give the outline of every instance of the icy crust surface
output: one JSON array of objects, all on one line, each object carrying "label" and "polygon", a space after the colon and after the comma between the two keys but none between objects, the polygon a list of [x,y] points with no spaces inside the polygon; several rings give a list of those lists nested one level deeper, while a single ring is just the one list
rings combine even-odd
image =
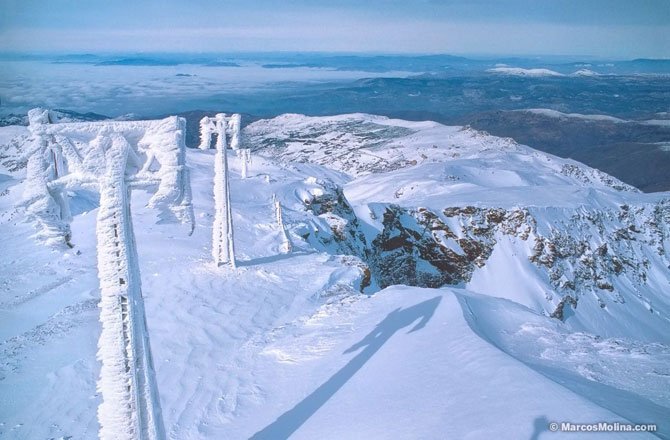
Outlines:
[{"label": "icy crust surface", "polygon": [[[453,438],[544,438],[550,421],[658,423],[658,434],[616,434],[619,439],[670,438],[669,305],[668,193],[642,194],[598,171],[468,129],[358,115],[317,118],[288,115],[246,126],[239,147],[253,149],[247,179],[241,179],[242,159],[229,151],[231,210],[235,232],[236,270],[212,264],[214,150],[187,150],[196,227],[192,235],[148,206],[154,192],[135,188],[131,202],[147,322],[167,436],[174,439]],[[96,412],[102,398],[95,388],[101,364],[96,360],[100,291],[96,268],[95,231],[99,205],[98,194],[83,187],[69,191],[75,249],[54,251],[38,243],[22,202],[27,170],[4,167],[0,173],[0,229],[5,247],[0,263],[0,437],[12,439],[41,438],[98,438]],[[19,163],[23,143],[11,141],[25,129],[0,128],[0,150],[10,164]],[[276,201],[281,205],[281,224],[277,220]],[[264,139],[286,139],[282,146]],[[609,433],[588,436],[611,439]],[[372,160],[368,150],[385,160]]]}]

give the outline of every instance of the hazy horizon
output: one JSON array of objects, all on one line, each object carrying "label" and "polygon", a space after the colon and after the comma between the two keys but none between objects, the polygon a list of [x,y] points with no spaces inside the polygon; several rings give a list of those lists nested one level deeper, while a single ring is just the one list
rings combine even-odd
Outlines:
[{"label": "hazy horizon", "polygon": [[291,50],[262,51],[258,50],[218,51],[188,51],[154,50],[143,51],[119,49],[99,51],[93,50],[0,50],[0,57],[38,57],[47,58],[51,57],[116,56],[164,56],[168,55],[189,57],[198,56],[206,57],[211,56],[228,56],[232,57],[244,55],[251,56],[270,56],[279,58],[283,56],[298,55],[323,57],[336,56],[375,57],[413,57],[450,56],[483,61],[493,61],[505,59],[535,60],[549,62],[609,61],[630,61],[638,59],[661,60],[670,60],[670,55],[655,57],[635,56],[621,57],[592,54],[573,54],[567,53],[561,54],[539,53],[499,53],[449,52],[411,52],[336,50],[327,51]]}]

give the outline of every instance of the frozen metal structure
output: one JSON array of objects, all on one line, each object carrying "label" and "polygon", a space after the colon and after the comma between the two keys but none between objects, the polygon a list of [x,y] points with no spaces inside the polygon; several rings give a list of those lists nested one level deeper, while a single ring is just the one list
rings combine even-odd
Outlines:
[{"label": "frozen metal structure", "polygon": [[241,114],[233,114],[228,121],[228,129],[230,133],[231,137],[230,145],[233,150],[238,150],[240,147],[241,118]]},{"label": "frozen metal structure", "polygon": [[201,119],[200,124],[200,140],[199,149],[206,150],[211,148],[212,136],[216,129],[216,119],[205,116]]},{"label": "frozen metal structure", "polygon": [[206,116],[201,119],[200,124],[200,140],[199,149],[207,150],[212,148],[212,139],[214,134],[218,136],[222,126],[224,131],[230,138],[229,144],[231,149],[236,150],[240,149],[241,125],[241,114],[235,114],[228,116],[224,113],[220,113],[213,117]]},{"label": "frozen metal structure", "polygon": [[69,225],[68,192],[82,188],[94,189],[101,194],[96,226],[98,255],[98,268],[101,292],[100,317],[102,328],[98,346],[98,358],[103,361],[98,386],[103,398],[98,410],[101,439],[162,440],[165,436],[146,323],[137,253],[130,208],[130,192],[134,187],[155,191],[149,203],[150,207],[159,209],[163,222],[171,219],[190,224],[191,233],[194,224],[189,175],[185,163],[185,119],[176,117],[152,121],[119,121],[53,124],[53,118],[48,110],[34,109],[29,112],[31,140],[25,201],[29,215],[37,221],[38,238],[48,245],[73,245]]},{"label": "frozen metal structure", "polygon": [[237,149],[237,155],[241,162],[241,178],[246,180],[248,173],[248,167],[251,163],[251,149]]},{"label": "frozen metal structure", "polygon": [[229,265],[234,269],[236,266],[234,248],[233,226],[230,197],[229,173],[227,155],[227,136],[229,120],[224,113],[217,114],[215,118],[210,120],[214,125],[217,135],[215,162],[214,193],[215,209],[215,216],[213,228],[212,254],[216,266]]},{"label": "frozen metal structure", "polygon": [[281,253],[290,253],[292,249],[292,245],[284,224],[283,220],[281,203],[277,199],[276,194],[273,194],[273,204],[275,216],[279,229],[282,233],[282,240]]}]

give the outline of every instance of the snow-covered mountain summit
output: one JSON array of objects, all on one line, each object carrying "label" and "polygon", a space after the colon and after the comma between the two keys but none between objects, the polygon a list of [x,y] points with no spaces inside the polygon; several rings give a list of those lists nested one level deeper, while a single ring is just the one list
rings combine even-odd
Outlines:
[{"label": "snow-covered mountain summit", "polygon": [[[293,115],[255,122],[244,129],[249,142],[258,152],[285,162],[317,163],[345,174],[342,185],[328,187],[323,195],[305,202],[330,227],[319,229],[318,242],[331,243],[366,260],[378,285],[405,284],[435,287],[463,283],[472,290],[513,300],[549,316],[575,315],[570,324],[616,336],[635,331],[640,338],[664,328],[668,318],[668,220],[670,216],[670,200],[667,193],[644,194],[606,174],[579,163],[542,153],[517,143],[463,127],[448,127],[432,122],[410,122],[359,114],[317,118]],[[637,316],[635,324],[630,324],[631,312]]]},{"label": "snow-covered mountain summit", "polygon": [[[433,163],[446,164],[456,172],[448,177],[455,182],[490,188],[535,186],[576,186],[597,189],[604,187],[617,190],[638,191],[606,174],[577,162],[563,159],[517,144],[513,139],[496,137],[469,127],[447,126],[431,121],[413,122],[365,114],[352,114],[324,117],[311,117],[294,114],[285,114],[272,119],[254,122],[245,128],[244,132],[251,148],[284,162],[316,163],[355,177]],[[488,178],[490,172],[501,173]]]},{"label": "snow-covered mountain summit", "polygon": [[[597,170],[467,128],[355,114],[326,117],[285,115],[246,126],[240,143],[253,151],[247,179],[241,177],[242,159],[229,152],[231,171],[230,193],[238,269],[212,265],[214,151],[187,150],[196,228],[190,237],[179,224],[167,222],[147,205],[152,195],[140,188],[133,191],[131,207],[149,333],[165,427],[169,438],[295,439],[324,438],[542,438],[550,421],[658,423],[657,434],[620,434],[620,438],[670,438],[670,294],[670,194],[644,194]],[[99,286],[96,274],[94,232],[99,199],[91,190],[69,192],[73,249],[48,248],[38,243],[22,204],[25,187],[24,127],[0,127],[0,223],[5,251],[0,262],[2,289],[0,295],[0,436],[11,438],[95,438],[99,429],[96,412],[101,396],[96,390]],[[277,224],[274,200],[283,206],[283,222],[292,246],[287,254],[284,231]]]}]

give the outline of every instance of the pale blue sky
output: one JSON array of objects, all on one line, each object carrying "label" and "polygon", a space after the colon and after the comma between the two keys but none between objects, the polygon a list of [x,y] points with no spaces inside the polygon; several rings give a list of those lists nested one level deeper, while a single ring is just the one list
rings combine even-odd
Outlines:
[{"label": "pale blue sky", "polygon": [[304,0],[190,1],[160,0],[129,1],[125,0],[0,0],[0,51],[125,51],[313,51],[417,53],[586,55],[620,58],[651,57],[670,57],[670,0],[357,0]]}]

